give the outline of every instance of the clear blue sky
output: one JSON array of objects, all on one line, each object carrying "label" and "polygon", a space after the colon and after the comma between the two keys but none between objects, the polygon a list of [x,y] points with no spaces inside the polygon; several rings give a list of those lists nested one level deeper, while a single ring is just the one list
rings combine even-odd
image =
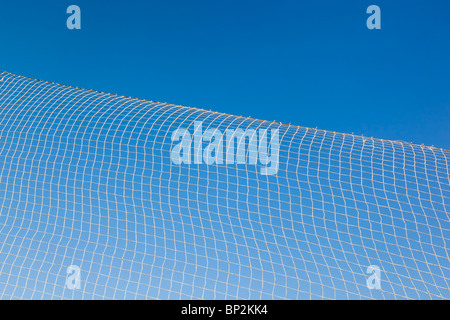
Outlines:
[{"label": "clear blue sky", "polygon": [[[112,93],[187,106],[335,131],[436,146],[450,149],[450,135],[448,131],[450,120],[450,3],[446,1],[383,1],[379,0],[331,1],[316,0],[300,1],[111,1],[17,1],[3,2],[0,8],[0,69],[29,77]],[[66,25],[66,8],[72,4],[80,5],[82,15],[82,30],[67,30]],[[366,9],[371,3],[381,7],[381,30],[367,30],[366,25]]]},{"label": "clear blue sky", "polygon": [[[179,165],[170,162],[170,133],[199,119],[220,131],[231,125],[257,128],[261,123],[165,105],[154,105],[27,80],[0,72],[0,297],[35,298],[237,298],[449,298],[450,242],[448,163],[449,152],[280,125],[280,159],[278,175],[258,176],[255,164]],[[107,1],[55,0],[51,1],[12,1],[0,6],[0,69],[16,74],[99,91],[328,130],[450,148],[450,37],[449,1],[271,1]],[[66,29],[67,7],[75,3],[82,8],[82,30]],[[381,7],[382,30],[366,29],[366,8],[373,3]],[[83,272],[81,292],[66,288],[67,266],[78,265]],[[382,292],[366,287],[368,265],[378,265],[382,271]]]}]

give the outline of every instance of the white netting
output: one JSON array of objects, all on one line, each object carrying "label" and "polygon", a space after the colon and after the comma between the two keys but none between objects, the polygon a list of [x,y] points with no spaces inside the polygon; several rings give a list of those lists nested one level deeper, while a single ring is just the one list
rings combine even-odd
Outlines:
[{"label": "white netting", "polygon": [[[450,212],[449,151],[415,145],[292,126],[90,91],[30,79],[3,72],[0,77],[0,298],[40,298],[215,299],[426,298],[450,298],[449,281]],[[263,158],[260,143],[258,151],[251,149],[251,135],[244,140],[245,160],[237,163],[238,146],[236,141],[236,161],[227,163],[225,151],[222,164],[194,163],[198,149],[192,141],[191,163],[174,164],[171,153],[178,140],[173,140],[174,131],[184,129],[195,139],[196,122],[212,135],[238,129],[255,134],[259,144],[265,131],[268,139],[278,132],[279,144],[277,167],[274,174],[262,174],[262,170],[276,163]],[[378,266],[381,282],[374,279]],[[208,144],[204,141],[199,145],[204,150]]]}]

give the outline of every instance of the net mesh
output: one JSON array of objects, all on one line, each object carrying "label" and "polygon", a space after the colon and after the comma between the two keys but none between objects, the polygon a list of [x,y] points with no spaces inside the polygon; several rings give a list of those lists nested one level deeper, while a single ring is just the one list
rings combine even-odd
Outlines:
[{"label": "net mesh", "polygon": [[[80,89],[31,79],[2,72],[0,80],[0,298],[7,299],[364,299],[450,298],[449,281],[450,210],[449,151],[428,147],[269,122]],[[177,164],[172,157],[175,145],[189,136],[194,140],[199,127],[201,123],[202,133],[226,137],[227,130],[245,130],[245,136],[211,165],[203,156],[208,144],[203,140],[178,154],[187,160]],[[261,141],[266,131],[268,140],[267,155],[277,153],[278,159],[270,164],[263,156]],[[268,151],[276,132],[280,148]],[[243,161],[236,160],[240,142],[245,152]],[[261,174],[271,165],[277,167],[273,174]],[[174,131],[185,130],[178,140],[174,139]],[[251,148],[254,136],[259,144],[256,151]],[[235,151],[235,161],[225,161]],[[202,163],[194,162],[199,154]]]}]

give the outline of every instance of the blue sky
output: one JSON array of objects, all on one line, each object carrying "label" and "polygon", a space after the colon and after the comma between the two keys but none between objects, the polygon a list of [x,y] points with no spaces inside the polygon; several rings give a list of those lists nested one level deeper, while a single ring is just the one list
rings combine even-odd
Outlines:
[{"label": "blue sky", "polygon": [[[61,87],[3,74],[0,85],[0,226],[0,297],[215,298],[449,298],[448,152],[282,125],[280,172],[275,176],[261,176],[253,166],[178,166],[170,162],[169,132],[200,120],[223,131],[228,124],[258,127],[262,123],[188,109],[141,102]],[[449,1],[224,1],[52,1],[15,1],[2,4],[0,12],[0,69],[19,75],[116,94],[328,130],[450,148],[450,53]],[[79,264],[84,273],[83,291],[74,293],[65,289],[66,267]],[[383,272],[383,292],[366,288],[367,266],[380,265]],[[381,8],[381,30],[366,29],[366,8],[373,3]],[[82,30],[66,29],[67,7],[74,4],[81,7]]]},{"label": "blue sky", "polygon": [[[228,113],[322,129],[435,146],[450,149],[449,125],[450,121],[450,21],[448,15],[450,5],[448,1],[263,1],[87,1],[81,0],[55,1],[14,1],[2,3],[0,13],[0,69],[10,72],[39,79],[112,93]],[[73,3],[81,7],[82,30],[67,30],[66,25],[66,8]],[[376,3],[381,9],[381,30],[366,29],[366,7]]]}]

